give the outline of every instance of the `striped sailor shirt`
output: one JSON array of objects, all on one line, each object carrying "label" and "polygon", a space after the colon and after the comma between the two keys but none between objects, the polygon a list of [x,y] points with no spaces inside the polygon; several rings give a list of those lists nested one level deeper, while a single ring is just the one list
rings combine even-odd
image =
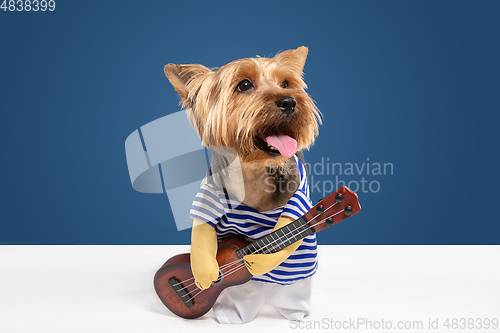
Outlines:
[{"label": "striped sailor shirt", "polygon": [[[305,169],[298,157],[294,156],[300,175],[300,184],[298,189],[285,206],[263,212],[258,212],[251,208],[228,198],[224,191],[204,179],[193,203],[190,213],[190,217],[199,219],[215,227],[219,243],[225,237],[231,234],[241,235],[249,241],[254,241],[270,233],[281,215],[287,216],[297,219],[306,213],[312,206],[309,194],[309,188]],[[317,250],[316,237],[314,233],[304,238],[300,246],[289,257],[273,270],[263,275],[254,276],[252,280],[281,284],[290,284],[313,275],[317,268]]]}]

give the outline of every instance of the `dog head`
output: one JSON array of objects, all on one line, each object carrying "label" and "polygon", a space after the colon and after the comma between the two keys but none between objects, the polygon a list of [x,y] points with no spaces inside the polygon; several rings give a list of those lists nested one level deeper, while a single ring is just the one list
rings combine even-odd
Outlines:
[{"label": "dog head", "polygon": [[183,65],[169,64],[165,66],[165,74],[181,97],[183,107],[187,108],[189,121],[202,140],[202,144],[207,147],[223,146],[235,149],[241,161],[272,161],[272,165],[279,165],[295,154],[297,150],[309,149],[318,134],[318,126],[321,122],[320,113],[313,101],[305,91],[306,85],[303,80],[303,69],[308,51],[305,46],[297,49],[281,52],[273,58],[265,58],[261,57],[240,59],[213,70],[199,64]]}]

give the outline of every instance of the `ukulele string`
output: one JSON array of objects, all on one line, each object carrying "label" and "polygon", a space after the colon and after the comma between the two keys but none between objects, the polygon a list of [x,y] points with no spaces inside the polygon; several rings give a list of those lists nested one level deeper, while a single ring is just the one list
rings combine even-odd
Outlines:
[{"label": "ukulele string", "polygon": [[[234,268],[229,272],[223,275],[226,277],[230,275],[240,269],[246,266],[244,265],[240,266],[235,269]],[[311,228],[321,223],[327,219],[325,219],[320,221],[315,224],[308,226],[311,227]],[[305,228],[304,229],[301,232],[307,229],[308,227],[304,225],[300,226]],[[343,211],[340,211],[336,213],[331,216],[335,216],[338,214],[342,212]],[[286,241],[290,240],[288,239],[284,241],[281,245],[284,245]],[[300,227],[295,229],[292,231],[296,231],[299,230]],[[267,252],[265,253],[261,253],[264,254],[268,254],[271,252]],[[242,263],[241,261],[242,260],[236,262]],[[274,248],[272,248],[268,250],[270,251]]]},{"label": "ukulele string", "polygon": [[[289,238],[287,236],[291,234],[297,233],[297,230],[298,232],[301,227],[303,229],[301,230],[300,230],[299,234],[306,230],[315,226],[321,223],[327,219],[325,218],[324,220],[320,220],[320,221],[312,225],[308,224],[303,224],[299,227],[292,230],[289,229],[291,228],[287,228],[289,232],[280,236],[275,240],[273,238],[273,242],[267,244],[265,247],[258,250],[254,252],[249,253],[252,254],[259,254],[255,252],[257,252],[261,250],[265,250],[265,248],[274,243],[278,242],[284,238],[286,238],[286,240],[281,242],[281,244],[275,244],[282,246],[293,237]],[[310,219],[310,222],[314,221],[318,216],[323,214],[331,208],[335,206],[338,202],[335,202],[334,204],[325,209],[325,210],[322,214],[318,214],[314,216],[314,217]],[[277,246],[273,245],[272,247],[268,249],[263,253],[260,254],[268,254]],[[337,215],[344,210],[340,210],[340,211],[330,216],[331,217],[333,217]],[[241,260],[237,260],[237,262],[241,262]]]},{"label": "ukulele string", "polygon": [[[241,262],[241,259],[237,259],[237,260],[232,261],[221,266],[218,268],[221,270],[228,267]],[[185,280],[179,282],[171,286],[176,286],[180,284],[182,284],[194,279],[194,277],[192,277]],[[186,288],[194,284],[194,283],[191,284],[184,287],[185,288]]]},{"label": "ukulele string", "polygon": [[[226,272],[222,272],[223,269],[229,267],[229,266],[233,266],[237,264],[241,263],[241,260],[235,260],[231,262],[224,265],[219,268],[224,275],[225,276],[227,276]],[[193,277],[177,283],[172,286],[174,286],[187,282],[194,279],[194,277]],[[195,286],[195,282],[185,286],[184,285],[182,289],[179,290],[186,289],[194,284]],[[231,272],[231,270],[235,267],[233,267],[227,272]],[[196,288],[198,288],[197,286]],[[184,296],[186,296],[185,294]]]},{"label": "ukulele string", "polygon": [[[275,243],[275,242],[279,242],[282,238],[290,234],[296,233],[299,229],[300,228],[293,229],[291,232],[288,224],[286,226],[289,232],[280,236],[279,236],[275,241],[273,237],[273,242],[271,242],[266,245],[262,248],[256,251],[249,254],[256,254],[258,253],[254,253],[259,251],[261,250],[265,250],[265,248]],[[311,227],[313,227],[311,225],[307,223],[308,224],[303,224],[299,227],[303,227],[303,230],[300,231],[299,234],[305,231]],[[324,210],[323,214],[336,205],[339,202],[335,202],[335,203]],[[280,244],[278,245],[282,246],[283,245],[293,237],[288,238],[287,236],[287,239]],[[317,214],[312,218],[311,217],[310,222],[312,222],[321,214]],[[274,244],[270,250],[272,250],[276,247]],[[264,252],[266,253],[261,253],[263,254],[267,254],[270,252]],[[331,216],[334,216],[338,213],[335,214]],[[315,226],[316,224],[312,225]]]},{"label": "ukulele string", "polygon": [[[289,232],[280,236],[275,239],[273,237],[273,242],[268,243],[265,247],[251,253],[249,254],[257,254],[256,252],[263,250],[265,252],[263,254],[268,254],[275,249],[276,245],[280,245],[282,246],[292,238],[288,238],[288,235],[296,233],[301,227],[299,234],[308,229],[310,225],[304,224],[297,228],[290,230],[289,226],[287,228]],[[232,262],[222,265],[220,269],[224,276],[228,276],[240,269],[241,268],[246,266],[243,265],[234,267],[234,265],[240,264],[243,262],[239,259]],[[188,281],[194,279],[194,277],[188,279],[178,283],[176,285],[187,282]],[[183,287],[183,290],[195,284],[195,282]],[[323,213],[325,212],[337,204],[337,202],[327,208]],[[229,270],[225,272],[222,270],[230,266],[233,266]],[[315,215],[310,221],[314,221],[320,214]],[[281,244],[272,245],[278,242],[282,240]],[[342,211],[340,211],[331,216],[335,216]],[[321,221],[313,225],[314,226],[323,221]],[[283,237],[286,238],[283,242]]]},{"label": "ukulele string", "polygon": [[[272,242],[267,244],[264,248],[262,248],[248,254],[259,254],[256,252],[263,250],[270,245],[276,242],[281,240],[283,237],[296,232],[300,229],[296,228],[290,231],[288,227],[289,233],[283,235],[278,237],[277,239]],[[220,267],[221,272],[223,268],[226,268],[232,265],[237,264],[243,262],[239,259],[232,262],[226,264]],[[317,214],[310,220],[311,222],[315,220],[318,216],[323,214],[330,209],[335,206],[338,202],[335,202],[334,204],[326,208],[324,212],[321,214]],[[310,224],[304,224],[300,226],[300,227],[304,228],[298,233],[301,233],[309,228]],[[174,285],[182,284],[195,278],[193,277],[180,282]],[[271,250],[275,248],[275,246],[272,247],[265,252],[261,254],[268,254]],[[287,238],[282,244],[282,246],[285,242],[290,240],[290,238]],[[323,221],[321,221],[313,225],[314,226]],[[337,213],[332,216],[338,215],[338,211]],[[188,286],[195,284],[193,283]],[[187,285],[184,289],[188,287]]]},{"label": "ukulele string", "polygon": [[[304,224],[288,233],[283,235],[279,237],[271,243],[267,244],[269,245],[277,241],[281,240],[287,235],[296,232],[301,228],[304,228],[298,233],[300,233],[321,223],[327,219],[328,217],[323,220],[321,220],[316,223],[312,225],[308,224]],[[232,267],[229,271],[225,272],[224,276],[226,277],[245,267],[247,267],[244,264],[240,266]],[[223,267],[228,267],[226,266],[237,264],[241,264],[243,260],[239,259],[241,260],[236,260],[230,263],[223,265]],[[315,220],[318,216],[323,214],[328,210],[337,204],[337,201],[336,203],[328,207],[322,214],[318,214],[309,221]],[[204,289],[200,290],[200,291],[185,302],[185,304],[200,294]],[[268,249],[264,254],[267,254],[274,249],[275,245],[274,247]],[[283,245],[291,239],[287,237],[285,238],[287,239],[280,244]],[[335,216],[344,211],[341,210],[333,215],[329,217]],[[200,288],[196,287],[193,291]],[[186,280],[185,281],[191,280],[193,278]],[[260,249],[254,252],[258,252]],[[253,251],[251,254],[255,254]],[[194,284],[193,282],[190,286]],[[186,289],[187,287],[182,288]]]},{"label": "ukulele string", "polygon": [[[241,265],[241,266],[234,268],[233,266],[233,269],[224,274],[224,277],[226,277],[247,266],[243,265]],[[193,296],[186,301],[184,302],[187,303],[199,295],[199,294],[205,289],[201,290]],[[327,219],[325,218],[324,220],[320,220],[320,221],[312,225],[309,225],[311,228],[321,223]],[[299,230],[300,227],[304,227],[306,228],[308,227],[304,224],[294,230],[294,231]],[[335,216],[344,211],[342,211],[342,210],[332,215],[333,216]],[[311,220],[311,221],[316,218],[319,214],[312,219]],[[194,291],[199,288],[196,287],[196,288],[192,290]],[[236,261],[240,263],[242,262],[240,261]],[[305,229],[300,232],[307,230]],[[331,208],[333,206],[332,204]],[[263,254],[268,254],[266,253],[265,253]]]},{"label": "ukulele string", "polygon": [[[262,254],[268,254],[271,250],[275,248],[275,246],[267,250],[266,249],[266,247],[275,243],[276,242],[280,241],[283,237],[293,233],[299,230],[298,228],[291,230],[290,231],[289,225],[287,228],[289,232],[288,233],[278,237],[277,239],[273,239],[273,242],[271,242],[266,245],[262,248],[248,254],[259,254],[256,252],[261,251],[265,251],[264,253],[259,253]],[[231,262],[227,263],[218,268],[222,271],[223,269],[236,264],[242,263],[242,259],[238,259]],[[185,283],[189,281],[194,279],[194,277],[191,277],[191,278],[184,280],[173,285],[174,286]],[[304,231],[307,230],[306,225],[302,225],[299,227],[304,228],[304,229],[299,232],[299,234]],[[191,283],[190,285],[184,286],[184,289],[194,284],[196,283]],[[284,242],[281,243],[281,245],[285,245],[283,244],[291,238],[287,238]],[[315,217],[311,219],[311,221],[315,219],[318,215],[315,216]],[[331,206],[332,208],[335,204]],[[222,273],[226,273],[228,272],[224,272]],[[233,266],[231,269],[234,268]]]},{"label": "ukulele string", "polygon": [[[266,251],[266,247],[267,247],[275,243],[280,241],[283,237],[298,231],[298,228],[291,230],[290,229],[288,225],[287,224],[288,233],[278,237],[275,241],[273,238],[273,242],[271,242],[266,245],[262,248],[248,254],[259,254],[256,252],[261,251],[261,250],[266,252],[260,254],[266,254],[270,253]],[[237,263],[241,262],[241,258],[237,260],[233,261],[225,264],[219,268],[220,270],[236,263]],[[176,284],[173,286],[187,282],[195,278],[193,277],[188,279],[187,279]],[[338,202],[335,202],[335,203],[324,210],[323,214],[331,208],[335,206]],[[300,226],[305,228],[299,232],[301,233],[308,229],[307,224],[304,224]],[[283,243],[282,241],[281,245],[284,245],[285,242],[290,240],[292,238],[287,238]],[[315,221],[313,220],[321,214],[318,214],[313,217],[310,221]],[[272,245],[274,246],[269,250],[272,250],[277,246]]]}]

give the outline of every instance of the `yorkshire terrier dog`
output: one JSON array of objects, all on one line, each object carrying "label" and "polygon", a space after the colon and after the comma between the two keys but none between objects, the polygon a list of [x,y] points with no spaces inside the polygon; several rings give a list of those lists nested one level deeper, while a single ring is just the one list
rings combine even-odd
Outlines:
[{"label": "yorkshire terrier dog", "polygon": [[[218,278],[219,268],[215,258],[218,242],[228,234],[239,234],[250,240],[255,240],[276,230],[299,218],[312,207],[302,150],[310,148],[318,134],[318,127],[321,122],[319,110],[306,92],[306,85],[303,80],[303,69],[308,51],[306,47],[299,48],[282,52],[271,58],[260,57],[235,60],[217,69],[210,69],[199,64],[181,65],[169,64],[165,66],[165,74],[180,96],[187,113],[190,123],[202,140],[203,145],[214,150],[211,165],[212,173],[225,169],[225,177],[218,183],[202,182],[201,188],[194,201],[190,215],[194,220],[192,232],[191,265],[197,288],[207,289]],[[251,254],[244,257],[245,265],[253,276],[251,281],[243,285],[231,287],[223,291],[213,308],[219,323],[242,323],[252,320],[264,304],[270,304],[289,320],[300,320],[309,313],[310,281],[317,268],[315,233],[273,254]],[[224,195],[239,198],[240,204],[229,208],[221,199]]]}]

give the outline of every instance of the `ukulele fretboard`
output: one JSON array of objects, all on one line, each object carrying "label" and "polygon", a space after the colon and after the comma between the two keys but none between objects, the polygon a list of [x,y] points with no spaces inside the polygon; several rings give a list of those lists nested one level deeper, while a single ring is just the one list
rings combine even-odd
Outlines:
[{"label": "ukulele fretboard", "polygon": [[305,237],[314,233],[314,229],[308,223],[304,216],[289,224],[250,244],[242,248],[236,252],[239,258],[243,258],[243,256],[250,254],[268,254],[277,252],[296,242]]}]

